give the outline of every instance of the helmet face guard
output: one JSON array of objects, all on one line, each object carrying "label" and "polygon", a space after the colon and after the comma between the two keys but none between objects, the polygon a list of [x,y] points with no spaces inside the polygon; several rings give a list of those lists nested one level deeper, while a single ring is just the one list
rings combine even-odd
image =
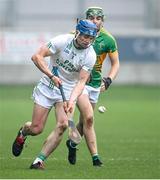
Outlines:
[{"label": "helmet face guard", "polygon": [[80,34],[88,35],[89,36],[96,37],[97,33],[97,28],[96,24],[95,24],[88,20],[80,20],[77,25],[76,28],[77,32],[78,30]]},{"label": "helmet face guard", "polygon": [[104,20],[104,14],[102,8],[98,7],[89,7],[86,12],[86,18],[88,19],[89,16],[97,16],[102,17],[102,20]]}]

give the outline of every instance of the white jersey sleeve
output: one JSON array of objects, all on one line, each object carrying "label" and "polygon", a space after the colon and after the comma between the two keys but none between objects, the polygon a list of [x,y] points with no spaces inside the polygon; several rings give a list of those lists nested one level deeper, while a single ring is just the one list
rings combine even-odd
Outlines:
[{"label": "white jersey sleeve", "polygon": [[60,51],[63,46],[65,37],[64,39],[64,35],[58,35],[60,36],[56,36],[56,37],[51,39],[47,44],[47,46],[52,53],[55,54],[59,52],[60,52]]}]

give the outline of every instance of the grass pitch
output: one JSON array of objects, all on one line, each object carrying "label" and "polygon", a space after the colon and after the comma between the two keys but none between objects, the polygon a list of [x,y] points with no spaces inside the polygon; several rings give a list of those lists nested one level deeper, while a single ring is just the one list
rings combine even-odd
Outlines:
[{"label": "grass pitch", "polygon": [[[41,149],[44,140],[54,127],[55,123],[54,113],[51,111],[49,118],[44,131],[41,135],[34,137],[28,137],[26,144],[27,146],[20,157],[15,158],[11,153],[11,146],[18,130],[23,123],[31,119],[33,102],[30,98],[32,93],[33,86],[0,86],[0,178],[10,179],[35,179],[103,179],[160,179],[160,87],[156,86],[152,87],[148,86],[113,86],[106,92],[100,95],[99,102],[95,111],[95,129],[96,129],[99,153],[104,164],[104,166],[100,168],[96,168],[92,166],[91,157],[89,153],[84,139],[79,146],[79,150],[77,153],[77,165],[71,165],[67,163],[67,149],[65,143],[67,136],[67,131],[65,132],[64,137],[60,145],[52,155],[47,160],[45,164],[46,170],[42,171],[30,170],[29,167],[32,162]],[[102,114],[97,111],[99,105],[104,105],[108,110]],[[78,117],[78,111],[75,112],[75,121]]]}]

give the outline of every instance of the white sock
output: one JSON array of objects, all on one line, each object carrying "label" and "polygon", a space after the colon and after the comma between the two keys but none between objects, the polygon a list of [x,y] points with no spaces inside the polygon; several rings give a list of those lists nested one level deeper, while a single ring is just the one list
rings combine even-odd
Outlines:
[{"label": "white sock", "polygon": [[34,161],[33,164],[35,164],[39,162],[41,162],[42,164],[43,160],[41,160],[41,159],[37,157]]}]

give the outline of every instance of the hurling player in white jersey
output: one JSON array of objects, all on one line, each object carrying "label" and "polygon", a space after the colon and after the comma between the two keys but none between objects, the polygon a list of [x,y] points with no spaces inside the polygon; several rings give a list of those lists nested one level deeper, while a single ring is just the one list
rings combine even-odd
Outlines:
[{"label": "hurling player in white jersey", "polygon": [[[66,129],[68,125],[68,119],[73,115],[75,103],[78,97],[82,92],[84,88],[86,82],[95,63],[96,59],[96,55],[91,45],[95,38],[97,34],[97,28],[95,24],[87,20],[80,20],[76,26],[76,34],[67,34],[58,36],[50,40],[48,44],[42,47],[32,56],[32,60],[39,70],[43,72],[43,76],[38,84],[34,89],[33,93],[34,105],[33,109],[32,122],[27,122],[22,126],[18,132],[17,136],[12,146],[12,152],[14,156],[19,156],[23,149],[24,144],[28,135],[34,136],[39,134],[43,131],[49,112],[54,105],[55,109],[56,125],[53,131],[44,142],[42,149],[40,153],[30,167],[32,169],[43,169],[43,162],[56,148],[59,144],[62,138],[63,134]],[[59,88],[60,85],[63,85],[65,96],[66,94],[67,103],[63,103],[62,97]],[[50,61],[48,66],[44,58],[47,57],[50,56]],[[59,76],[55,75],[54,68],[57,67],[58,69]]]}]

